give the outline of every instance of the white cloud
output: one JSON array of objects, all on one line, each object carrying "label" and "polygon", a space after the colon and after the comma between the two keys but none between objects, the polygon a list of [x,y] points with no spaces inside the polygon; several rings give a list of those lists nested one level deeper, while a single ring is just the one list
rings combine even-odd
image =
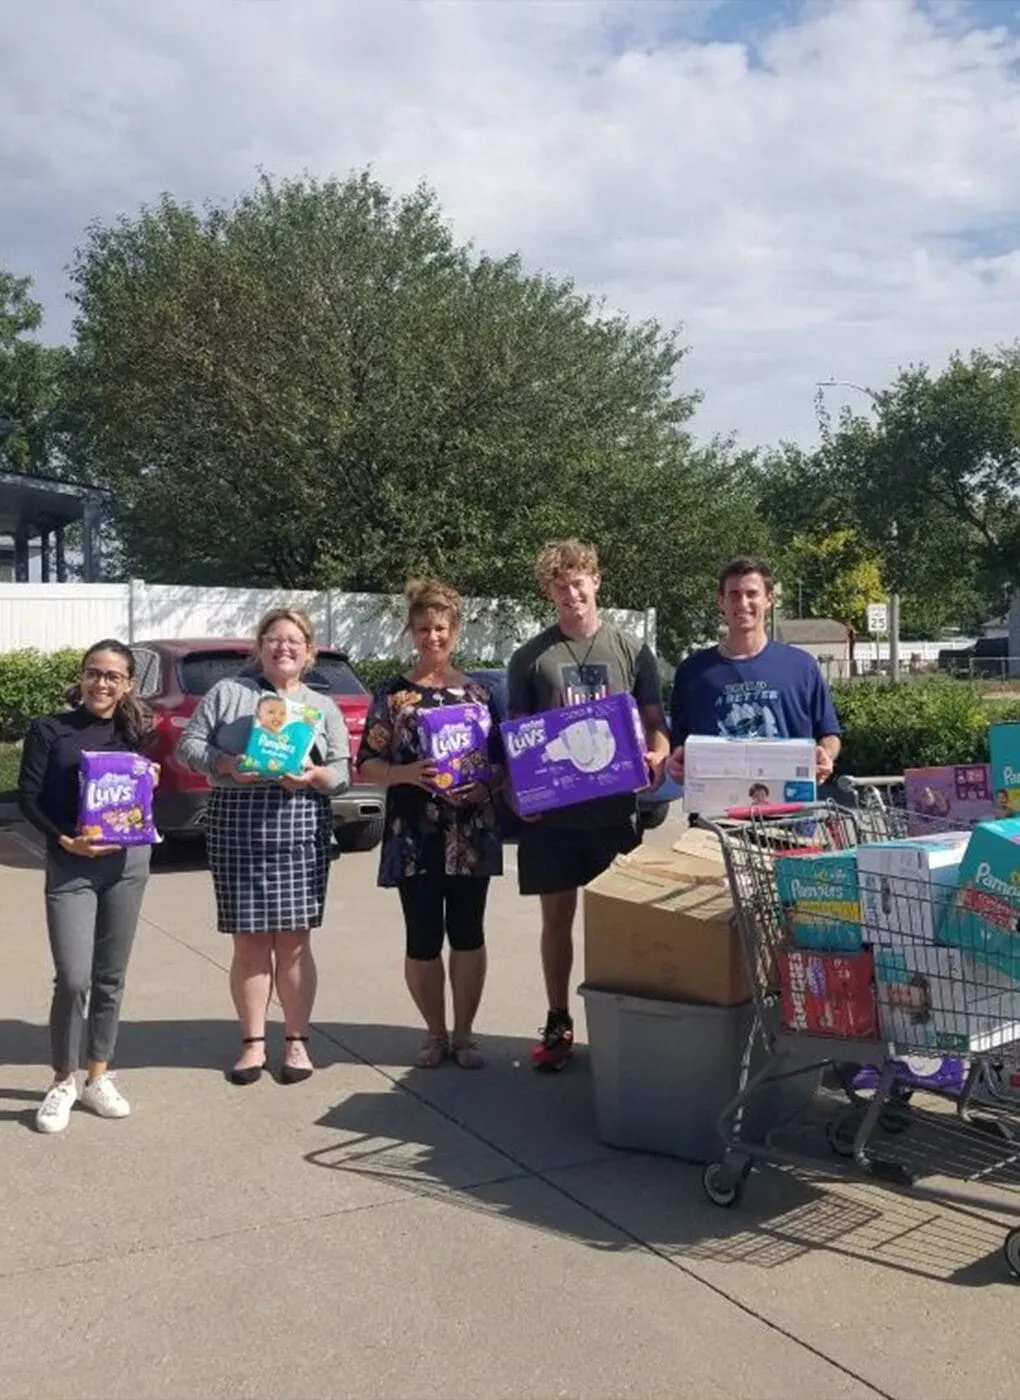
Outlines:
[{"label": "white cloud", "polygon": [[[565,273],[627,312],[683,323],[692,350],[683,381],[707,393],[696,424],[703,433],[735,429],[745,443],[811,435],[814,380],[831,374],[878,386],[907,360],[941,361],[951,349],[1011,339],[1020,328],[1020,43],[1015,32],[977,28],[966,4],[923,9],[909,0],[863,0],[805,6],[798,21],[770,28],[767,6],[578,0],[260,0],[168,0],[148,8],[129,0],[8,1],[0,11],[0,265],[35,274],[55,335],[67,330],[62,270],[88,219],[130,212],[165,189],[196,200],[229,198],[249,184],[255,171],[341,173],[370,162],[383,180],[405,191],[424,176],[434,185],[460,236],[496,253],[519,249],[529,264]],[[711,39],[713,27],[746,15],[744,41]]]}]

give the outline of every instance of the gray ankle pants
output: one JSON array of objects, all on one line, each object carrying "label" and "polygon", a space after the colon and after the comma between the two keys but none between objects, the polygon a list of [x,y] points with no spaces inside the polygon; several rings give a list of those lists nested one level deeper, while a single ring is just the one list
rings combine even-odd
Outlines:
[{"label": "gray ankle pants", "polygon": [[125,976],[149,873],[151,847],[139,846],[98,858],[74,856],[57,847],[48,849],[45,872],[45,897],[48,932],[55,968],[55,981],[50,1017],[50,1029],[53,1069],[62,1075],[80,1068],[83,1033],[87,1027],[86,1057],[91,1061],[111,1061],[115,1048]]}]

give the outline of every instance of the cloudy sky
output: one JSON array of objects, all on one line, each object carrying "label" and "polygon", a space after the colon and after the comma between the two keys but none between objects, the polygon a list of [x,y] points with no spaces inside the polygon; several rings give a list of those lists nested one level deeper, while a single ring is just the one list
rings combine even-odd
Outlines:
[{"label": "cloudy sky", "polygon": [[[423,177],[435,188],[458,236],[496,254],[519,249],[528,265],[570,275],[617,310],[682,326],[690,349],[681,384],[705,392],[695,425],[701,434],[734,432],[743,443],[812,439],[814,382],[830,375],[878,387],[909,361],[941,362],[952,349],[995,345],[1020,335],[1020,0],[332,0],[4,0],[0,12],[0,266],[33,277],[47,313],[47,339],[69,336],[65,265],[87,222],[136,210],[164,190],[195,201],[231,199],[257,172],[343,174],[370,163],[386,184],[406,192]],[[849,390],[833,390],[834,401],[867,405]]]}]

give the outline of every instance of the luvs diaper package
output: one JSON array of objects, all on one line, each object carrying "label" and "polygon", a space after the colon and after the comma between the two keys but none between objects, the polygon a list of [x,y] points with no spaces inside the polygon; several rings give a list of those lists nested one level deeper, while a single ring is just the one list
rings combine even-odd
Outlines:
[{"label": "luvs diaper package", "polygon": [[815,801],[816,796],[816,746],[813,740],[794,739],[746,740],[712,736],[690,735],[684,743],[684,801],[686,810],[704,816],[721,815],[731,809]]},{"label": "luvs diaper package", "polygon": [[249,740],[238,764],[240,771],[258,774],[270,778],[280,778],[287,775],[299,776],[305,767],[314,742],[319,713],[314,707],[304,706],[276,692],[265,692],[258,697]]},{"label": "luvs diaper package", "polygon": [[507,768],[517,810],[524,816],[616,794],[632,793],[649,784],[644,733],[634,696],[626,692],[504,722],[500,726],[505,748]]},{"label": "luvs diaper package", "polygon": [[950,832],[943,835],[861,845],[857,849],[857,858],[861,912],[867,941],[888,946],[902,943],[933,942],[954,892],[961,862],[970,834],[966,832]]},{"label": "luvs diaper package", "polygon": [[155,844],[160,840],[153,821],[154,767],[148,759],[136,754],[86,751],[81,754],[80,765],[79,834],[94,842],[123,846]]},{"label": "luvs diaper package", "polygon": [[998,818],[1020,814],[1020,723],[991,724],[989,731],[990,765],[994,807],[994,816]]},{"label": "luvs diaper package", "polygon": [[435,787],[441,792],[451,791],[471,783],[488,781],[493,776],[488,750],[492,721],[487,705],[475,702],[418,710],[418,720],[423,757],[431,758],[436,767]]},{"label": "luvs diaper package", "polygon": [[796,948],[856,952],[861,949],[862,940],[856,855],[853,851],[795,854],[777,857],[774,867],[774,875],[788,935]]},{"label": "luvs diaper package", "polygon": [[905,797],[908,816],[908,836],[935,835],[944,830],[955,829],[969,829],[994,816],[990,764],[968,764],[904,770]]},{"label": "luvs diaper package", "polygon": [[980,824],[972,834],[961,865],[953,906],[940,932],[940,941],[966,950],[987,967],[1020,981],[1020,816]]}]

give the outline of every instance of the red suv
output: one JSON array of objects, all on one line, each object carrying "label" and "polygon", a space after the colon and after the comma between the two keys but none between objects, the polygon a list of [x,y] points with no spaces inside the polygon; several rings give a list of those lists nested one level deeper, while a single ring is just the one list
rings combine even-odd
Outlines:
[{"label": "red suv", "polygon": [[[208,779],[182,766],[175,753],[181,734],[200,700],[216,682],[252,666],[252,643],[248,640],[201,639],[139,641],[131,645],[136,667],[136,693],[154,713],[156,740],[150,756],[162,766],[155,806],[156,826],[165,837],[180,839],[202,835],[209,787]],[[330,695],[343,713],[355,752],[364,727],[371,696],[342,652],[327,648],[318,651],[314,665],[304,679],[311,689]],[[332,800],[336,840],[345,851],[369,851],[382,840],[385,794],[379,787],[356,781],[352,787]]]}]

